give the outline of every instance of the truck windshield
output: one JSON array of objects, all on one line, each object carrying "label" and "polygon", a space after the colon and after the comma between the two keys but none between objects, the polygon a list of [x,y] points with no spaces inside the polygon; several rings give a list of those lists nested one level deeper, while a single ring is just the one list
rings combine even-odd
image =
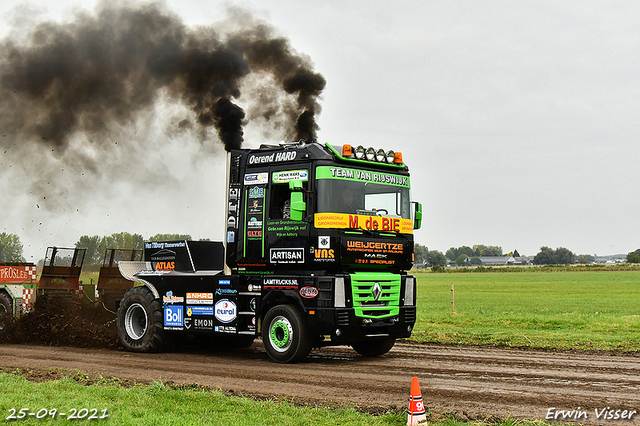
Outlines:
[{"label": "truck windshield", "polygon": [[[377,177],[372,177],[373,172],[363,171],[352,169],[324,168],[329,170],[330,174],[318,166],[317,177],[317,213],[339,213],[386,216],[410,219],[411,211],[411,204],[408,177],[377,173]],[[379,182],[391,182],[399,182],[400,185]]]}]

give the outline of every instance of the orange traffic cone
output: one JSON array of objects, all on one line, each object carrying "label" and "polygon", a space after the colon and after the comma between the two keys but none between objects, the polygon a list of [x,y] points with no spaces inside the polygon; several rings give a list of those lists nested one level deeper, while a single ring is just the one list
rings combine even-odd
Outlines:
[{"label": "orange traffic cone", "polygon": [[426,424],[426,417],[424,405],[420,388],[417,377],[413,377],[411,383],[411,391],[409,411],[407,423],[408,426],[423,424]]}]

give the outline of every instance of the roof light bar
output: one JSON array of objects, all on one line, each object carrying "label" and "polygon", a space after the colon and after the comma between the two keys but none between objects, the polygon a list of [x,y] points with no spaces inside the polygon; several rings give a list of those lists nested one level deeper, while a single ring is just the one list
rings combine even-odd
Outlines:
[{"label": "roof light bar", "polygon": [[374,161],[376,162],[396,165],[404,163],[402,162],[402,153],[391,150],[386,151],[382,149],[377,149],[370,147],[365,148],[362,144],[355,147],[350,144],[344,144],[342,147],[342,156],[346,158],[354,158],[358,160]]}]

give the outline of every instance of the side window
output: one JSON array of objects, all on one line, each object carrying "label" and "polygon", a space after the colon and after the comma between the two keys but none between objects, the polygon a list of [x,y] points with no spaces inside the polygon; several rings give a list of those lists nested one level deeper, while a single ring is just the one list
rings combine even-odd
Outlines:
[{"label": "side window", "polygon": [[271,177],[270,200],[269,204],[268,217],[271,220],[286,219],[291,219],[291,207],[292,183],[301,184],[301,191],[299,191],[305,201],[307,197],[306,193],[308,186],[308,169],[273,171],[272,168]]},{"label": "side window", "polygon": [[272,184],[271,192],[269,214],[269,219],[288,219],[290,216],[290,192],[288,183]]}]

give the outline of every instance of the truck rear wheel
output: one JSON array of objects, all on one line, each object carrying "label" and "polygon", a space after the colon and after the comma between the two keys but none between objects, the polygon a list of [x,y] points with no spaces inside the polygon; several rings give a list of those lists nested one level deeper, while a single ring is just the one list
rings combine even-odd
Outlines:
[{"label": "truck rear wheel", "polygon": [[380,339],[355,342],[351,345],[356,352],[362,356],[367,357],[374,357],[379,356],[385,354],[390,351],[393,347],[395,343],[396,338],[389,338],[385,339]]},{"label": "truck rear wheel", "polygon": [[13,321],[13,304],[11,299],[8,295],[4,293],[0,293],[0,333],[4,332],[10,326]]},{"label": "truck rear wheel", "polygon": [[292,363],[300,361],[307,357],[311,350],[313,341],[312,336],[308,333],[305,322],[298,308],[293,305],[277,305],[269,310],[264,318],[262,334],[264,346],[267,353],[274,361],[284,363]]},{"label": "truck rear wheel", "polygon": [[159,300],[155,299],[151,291],[145,287],[134,287],[125,294],[120,305],[117,316],[117,331],[121,342],[126,350],[137,352],[158,352],[164,349],[165,343],[163,325],[163,317],[162,306]]}]

